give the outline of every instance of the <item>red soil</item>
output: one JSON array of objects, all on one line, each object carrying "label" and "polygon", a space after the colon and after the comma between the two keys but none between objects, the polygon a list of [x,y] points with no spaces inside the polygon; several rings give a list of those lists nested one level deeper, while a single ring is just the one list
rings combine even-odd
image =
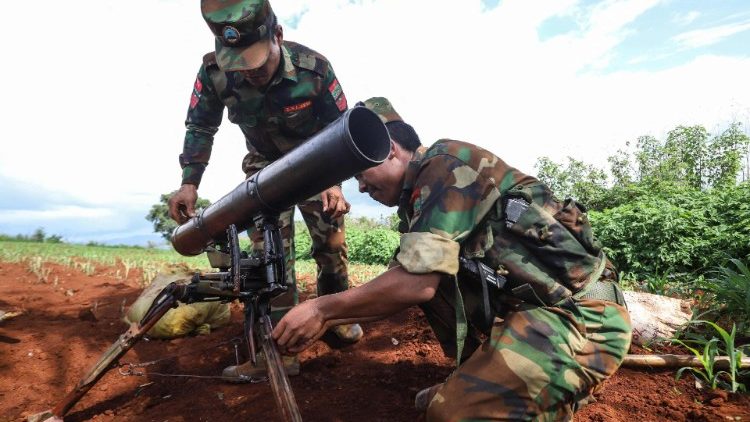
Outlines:
[{"label": "red soil", "polygon": [[[24,312],[19,316],[0,323],[0,421],[21,421],[26,416],[51,407],[73,387],[100,355],[127,328],[121,321],[121,303],[131,304],[140,292],[137,284],[140,274],[130,274],[130,279],[122,281],[115,278],[116,268],[101,269],[91,277],[69,268],[46,263],[52,270],[49,280],[57,279],[59,284],[41,283],[20,264],[0,263],[0,310]],[[452,362],[444,357],[425,320],[418,309],[410,309],[383,321],[365,324],[365,338],[357,344],[343,347],[331,341],[318,343],[301,355],[302,373],[291,381],[304,421],[414,421],[422,418],[413,408],[414,395],[420,389],[441,381],[450,373]],[[68,414],[65,421],[154,421],[279,420],[269,386],[265,383],[249,385],[231,385],[214,378],[164,377],[155,373],[214,376],[235,360],[233,346],[222,342],[240,335],[241,315],[239,307],[233,307],[233,324],[209,335],[164,341],[142,341],[123,357],[122,362],[144,362],[179,355],[144,368],[149,376],[123,376],[113,369]],[[598,401],[585,407],[576,417],[576,421],[705,421],[750,420],[750,396],[712,393],[697,390],[690,375],[675,383],[672,371],[638,371],[622,369],[596,394]]]}]

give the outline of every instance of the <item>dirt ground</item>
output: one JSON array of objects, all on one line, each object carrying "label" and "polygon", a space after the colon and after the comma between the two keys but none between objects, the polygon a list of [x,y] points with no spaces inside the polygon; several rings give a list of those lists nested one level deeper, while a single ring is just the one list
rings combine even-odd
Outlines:
[{"label": "dirt ground", "polygon": [[[141,274],[131,273],[128,281],[117,280],[115,268],[99,269],[93,277],[69,268],[48,264],[53,269],[49,279],[58,282],[41,283],[20,264],[0,263],[0,310],[23,312],[20,316],[0,322],[0,421],[21,421],[28,415],[51,407],[73,387],[100,355],[127,328],[121,321],[122,303],[131,304],[140,292],[137,282]],[[301,355],[302,373],[291,381],[304,421],[414,421],[422,418],[412,407],[416,391],[443,380],[451,371],[452,362],[445,358],[419,310],[411,309],[385,320],[364,325],[366,336],[359,344],[344,347],[331,341],[318,343]],[[165,341],[142,341],[123,357],[122,362],[135,363],[168,358],[145,368],[147,375],[130,377],[111,370],[72,410],[65,421],[152,421],[279,420],[268,384],[232,385],[215,378],[224,366],[235,363],[234,348],[228,341],[241,334],[241,314],[238,306],[233,311],[233,323],[208,335]],[[622,369],[596,394],[597,402],[589,405],[576,415],[576,421],[705,421],[750,420],[750,395],[714,394],[697,390],[690,375],[675,383],[672,371],[638,371]],[[207,378],[157,375],[180,375],[191,374]]]}]

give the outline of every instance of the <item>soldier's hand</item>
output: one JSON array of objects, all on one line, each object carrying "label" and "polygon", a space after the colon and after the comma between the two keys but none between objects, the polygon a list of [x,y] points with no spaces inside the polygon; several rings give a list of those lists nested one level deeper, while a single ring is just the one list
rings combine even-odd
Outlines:
[{"label": "soldier's hand", "polygon": [[339,186],[334,186],[321,193],[323,207],[323,211],[330,215],[332,219],[339,217],[349,212],[350,208],[350,204],[345,199]]},{"label": "soldier's hand", "polygon": [[198,198],[196,185],[191,184],[183,184],[170,198],[168,202],[169,210],[169,216],[180,225],[186,222],[191,218],[195,216],[195,206]]},{"label": "soldier's hand", "polygon": [[276,326],[272,332],[272,336],[276,341],[279,347],[284,353],[295,354],[300,352],[308,347],[316,340],[324,334],[327,328],[322,314],[317,307],[316,299],[312,299],[301,303],[290,310],[286,314]]}]

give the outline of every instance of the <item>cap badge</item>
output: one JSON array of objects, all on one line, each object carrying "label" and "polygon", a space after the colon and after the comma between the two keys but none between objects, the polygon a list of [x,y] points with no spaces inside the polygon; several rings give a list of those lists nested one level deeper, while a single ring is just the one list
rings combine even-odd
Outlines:
[{"label": "cap badge", "polygon": [[239,31],[235,28],[231,26],[226,26],[223,31],[223,38],[226,44],[230,44],[231,45],[235,44],[239,41],[241,37]]}]

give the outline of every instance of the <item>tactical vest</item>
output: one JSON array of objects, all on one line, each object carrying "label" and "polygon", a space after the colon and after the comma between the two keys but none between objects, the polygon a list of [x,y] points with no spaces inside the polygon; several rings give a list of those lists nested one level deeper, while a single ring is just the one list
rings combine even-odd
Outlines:
[{"label": "tactical vest", "polygon": [[534,184],[517,186],[509,190],[496,204],[496,209],[488,215],[487,224],[494,235],[493,246],[487,250],[483,261],[497,272],[497,276],[507,278],[506,290],[523,300],[545,306],[551,306],[582,290],[588,283],[600,279],[607,262],[600,243],[595,239],[584,207],[571,198],[560,202],[542,182]]},{"label": "tactical vest", "polygon": [[[442,282],[435,299],[422,307],[446,352],[448,347],[461,354],[464,335],[472,341],[472,333],[478,331],[489,335],[494,316],[502,316],[504,304],[523,302],[531,306],[559,306],[567,299],[587,292],[586,288],[604,275],[607,262],[600,243],[595,239],[584,207],[571,199],[560,201],[545,184],[509,166],[493,154],[476,146],[458,141],[441,140],[410,164],[399,211],[403,223],[399,230],[407,231],[412,210],[411,204],[412,190],[424,161],[439,155],[451,156],[471,167],[482,175],[486,190],[478,194],[485,198],[498,198],[488,204],[483,204],[484,214],[468,235],[460,241],[459,259],[462,265],[456,278]],[[469,348],[478,342],[466,341]],[[444,305],[435,302],[443,300]]]}]

